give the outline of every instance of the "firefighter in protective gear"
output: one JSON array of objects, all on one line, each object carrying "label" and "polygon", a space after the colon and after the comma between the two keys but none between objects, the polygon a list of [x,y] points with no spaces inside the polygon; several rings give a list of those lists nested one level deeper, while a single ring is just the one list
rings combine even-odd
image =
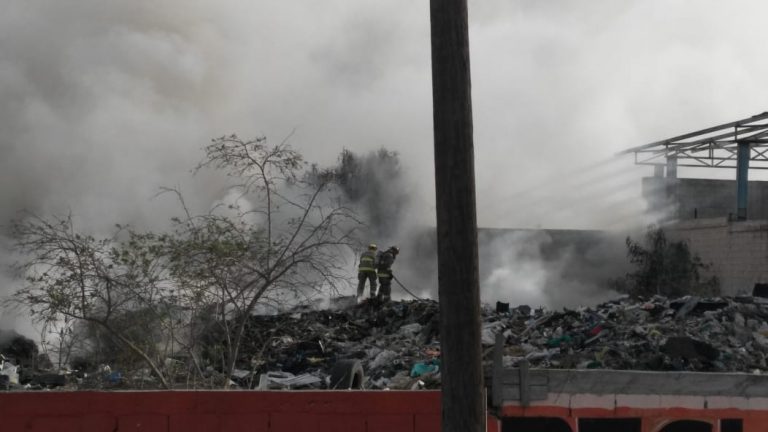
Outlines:
[{"label": "firefighter in protective gear", "polygon": [[358,270],[358,282],[357,295],[358,299],[362,298],[366,280],[370,281],[370,297],[373,298],[377,296],[377,286],[376,279],[377,275],[376,270],[376,255],[377,246],[374,244],[370,244],[367,251],[366,251],[361,254]]},{"label": "firefighter in protective gear", "polygon": [[391,267],[395,260],[395,259],[399,252],[399,248],[392,246],[378,256],[377,265],[377,274],[380,286],[380,289],[378,295],[378,299],[385,302],[390,300],[391,292],[391,283],[394,276],[393,275]]}]

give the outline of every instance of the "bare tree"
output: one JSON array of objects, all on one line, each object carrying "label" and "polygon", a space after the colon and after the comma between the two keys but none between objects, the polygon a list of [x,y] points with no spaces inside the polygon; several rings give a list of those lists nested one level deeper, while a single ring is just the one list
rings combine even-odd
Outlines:
[{"label": "bare tree", "polygon": [[56,360],[56,369],[60,370],[68,365],[76,346],[81,339],[82,334],[75,331],[75,324],[77,321],[70,316],[65,315],[58,320],[49,320],[42,323],[40,343],[43,352],[50,358],[52,354]]},{"label": "bare tree", "polygon": [[[245,142],[234,135],[216,139],[205,149],[205,156],[195,171],[208,168],[222,171],[236,181],[228,189],[228,199],[203,214],[192,214],[179,190],[164,189],[177,195],[185,216],[172,219],[172,231],[160,234],[140,232],[118,225],[115,234],[108,239],[77,233],[70,216],[45,218],[30,214],[11,224],[16,247],[27,258],[16,267],[25,276],[26,283],[9,302],[28,307],[34,317],[51,328],[71,328],[72,321],[88,323],[85,327],[100,343],[124,350],[127,363],[137,358],[147,365],[163,387],[171,387],[171,374],[177,373],[177,362],[167,362],[169,355],[182,351],[191,356],[190,370],[198,376],[204,376],[201,354],[210,362],[220,363],[226,386],[238,360],[251,315],[261,307],[281,307],[316,294],[336,291],[349,274],[344,262],[360,223],[352,211],[341,205],[333,185],[334,174],[316,169],[306,173],[301,155],[283,143],[270,148],[263,137]],[[60,336],[62,345],[56,351],[67,357],[69,354],[66,329]],[[107,344],[101,343],[105,334],[110,340]]]},{"label": "bare tree", "polygon": [[[147,337],[161,320],[160,311],[154,307],[164,290],[162,261],[155,252],[159,250],[155,235],[137,233],[119,226],[115,237],[99,239],[75,231],[71,216],[45,218],[30,214],[13,222],[11,228],[16,248],[26,256],[25,260],[17,265],[17,270],[24,275],[26,283],[7,301],[14,304],[26,306],[36,320],[49,324],[80,320],[98,326],[123,347],[143,360],[164,387],[169,389],[169,384],[160,366],[154,341]],[[130,326],[125,325],[126,318],[139,309],[146,311],[141,320],[132,320]]]},{"label": "bare tree", "polygon": [[283,143],[270,147],[264,137],[246,141],[232,135],[213,140],[205,149],[205,157],[195,170],[210,168],[223,171],[235,181],[230,190],[230,200],[201,215],[192,215],[179,191],[175,190],[186,216],[176,220],[175,231],[165,239],[172,273],[183,304],[194,305],[192,309],[210,314],[222,341],[222,367],[228,377],[235,369],[250,317],[259,307],[284,304],[292,299],[296,301],[313,293],[335,291],[348,275],[343,258],[348,252],[360,223],[353,212],[334,198],[333,174],[315,171],[311,176],[302,175],[304,164],[301,155]]}]

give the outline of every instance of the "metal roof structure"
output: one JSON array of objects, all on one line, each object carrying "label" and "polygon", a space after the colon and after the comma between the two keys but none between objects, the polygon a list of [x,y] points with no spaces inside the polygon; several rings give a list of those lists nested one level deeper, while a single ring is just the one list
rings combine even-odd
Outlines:
[{"label": "metal roof structure", "polygon": [[749,148],[749,169],[768,169],[768,111],[763,113],[744,119],[712,127],[628,149],[619,154],[625,154],[634,153],[636,165],[644,165],[663,166],[668,164],[668,159],[676,160],[676,166],[693,167],[730,168],[737,168],[737,150],[738,144],[747,144]]}]

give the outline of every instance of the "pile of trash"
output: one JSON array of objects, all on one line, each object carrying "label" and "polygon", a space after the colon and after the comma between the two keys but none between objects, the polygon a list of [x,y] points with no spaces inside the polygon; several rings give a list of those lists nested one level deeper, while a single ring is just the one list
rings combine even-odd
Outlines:
[{"label": "pile of trash", "polygon": [[[334,366],[343,360],[358,360],[364,372],[363,389],[404,389],[439,388],[439,371],[440,360],[438,303],[430,300],[412,301],[413,302],[365,303],[335,310],[297,309],[289,313],[271,316],[253,316],[242,352],[249,360],[254,373],[267,374],[266,380],[262,375],[258,380],[260,388],[337,388],[333,380]],[[248,371],[242,370],[236,382],[247,378]],[[292,382],[285,383],[284,378],[291,378]],[[271,378],[278,374],[283,380]]]},{"label": "pile of trash", "polygon": [[2,354],[0,354],[0,390],[8,390],[11,385],[19,385],[19,379],[18,366],[16,365]]},{"label": "pile of trash", "polygon": [[[524,359],[534,368],[649,370],[658,371],[739,372],[760,373],[768,368],[768,299],[749,297],[703,299],[694,296],[674,299],[657,296],[642,302],[624,297],[592,307],[555,311],[498,303],[495,308],[484,305],[482,337],[485,367],[490,368],[496,335],[503,335],[503,359],[505,367],[514,367]],[[361,304],[338,310],[296,310],[282,315],[253,317],[245,353],[250,358],[253,373],[261,373],[260,388],[332,388],[333,365],[341,360],[358,359],[365,373],[363,389],[415,389],[440,387],[439,305],[431,299],[388,303],[383,305]],[[243,376],[251,372],[241,371]]]},{"label": "pile of trash", "polygon": [[11,330],[0,330],[0,390],[17,390],[21,389],[40,390],[63,386],[66,378],[60,374],[49,372],[54,368],[46,353],[39,353],[36,342]]},{"label": "pile of trash", "polygon": [[656,296],[646,301],[634,301],[625,297],[589,308],[551,312],[540,310],[530,313],[529,308],[522,306],[506,314],[488,314],[485,318],[483,338],[485,344],[491,344],[496,332],[504,334],[505,343],[503,359],[505,366],[515,366],[523,359],[528,360],[532,367],[544,368],[641,370],[662,371],[733,372],[761,373],[768,368],[768,300],[760,297],[745,297],[704,299],[692,296],[672,300],[661,296]]},{"label": "pile of trash", "polygon": [[[498,303],[493,307],[486,304],[482,310],[482,336],[484,368],[489,376],[498,338],[505,367],[514,367],[524,360],[534,368],[589,369],[761,373],[768,370],[768,299],[760,297],[700,298],[691,296],[675,300],[657,296],[646,300],[633,300],[625,296],[596,306],[556,311]],[[347,388],[380,389],[432,389],[441,387],[441,365],[438,303],[431,300],[402,301],[385,303],[348,301],[344,304],[338,300],[332,309],[296,308],[282,314],[253,316],[247,328],[237,368],[230,376],[211,370],[211,387],[230,386],[253,389],[324,389]],[[153,385],[150,371],[120,372],[101,365],[95,373],[75,375],[78,388],[140,388]],[[20,381],[27,388],[52,388],[66,385],[64,374],[39,373],[21,380],[18,363],[0,355],[0,389],[19,388]],[[167,359],[183,368],[183,361]]]}]

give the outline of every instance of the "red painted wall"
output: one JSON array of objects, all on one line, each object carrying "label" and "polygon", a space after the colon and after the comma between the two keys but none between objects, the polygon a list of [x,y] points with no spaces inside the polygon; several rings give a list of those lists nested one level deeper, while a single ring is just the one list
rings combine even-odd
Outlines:
[{"label": "red painted wall", "polygon": [[262,392],[228,391],[152,391],[148,392],[24,392],[0,393],[0,432],[28,431],[49,432],[111,432],[115,431],[172,432],[383,432],[397,431],[414,432],[440,432],[440,393],[435,391],[403,392],[382,391],[360,392],[328,391],[320,392],[280,391]]},{"label": "red painted wall", "polygon": [[[275,391],[265,392],[243,391],[148,391],[144,392],[0,392],[0,432],[123,432],[127,431],[162,432],[440,432],[440,391],[399,392],[395,391]],[[667,419],[698,419],[716,423],[719,418],[743,418],[744,432],[768,432],[768,411],[725,409],[694,410],[677,408],[655,409],[618,408],[613,410],[590,408],[573,409],[542,406],[524,408],[506,405],[502,411],[503,416],[562,417],[576,430],[577,417],[643,417],[643,432],[654,432]],[[500,432],[499,421],[488,416],[488,432]]]},{"label": "red painted wall", "polygon": [[712,409],[662,408],[625,408],[619,407],[612,410],[597,408],[571,408],[547,406],[521,407],[516,406],[505,406],[500,414],[505,417],[560,417],[570,426],[573,431],[577,431],[578,418],[596,418],[637,417],[642,418],[642,432],[657,432],[668,422],[676,420],[700,420],[714,425],[713,432],[719,432],[719,419],[743,419],[743,432],[768,432],[768,410]]}]

